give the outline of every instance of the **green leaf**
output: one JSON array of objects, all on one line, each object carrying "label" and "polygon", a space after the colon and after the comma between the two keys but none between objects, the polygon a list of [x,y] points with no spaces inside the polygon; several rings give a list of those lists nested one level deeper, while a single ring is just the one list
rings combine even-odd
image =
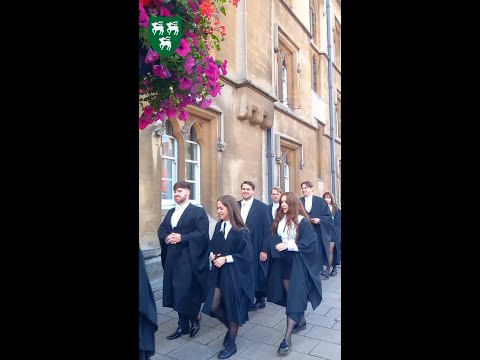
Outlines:
[{"label": "green leaf", "polygon": [[219,10],[220,8],[220,10],[223,14],[223,15],[227,16],[226,15],[225,7],[223,6],[224,5],[220,6]]}]

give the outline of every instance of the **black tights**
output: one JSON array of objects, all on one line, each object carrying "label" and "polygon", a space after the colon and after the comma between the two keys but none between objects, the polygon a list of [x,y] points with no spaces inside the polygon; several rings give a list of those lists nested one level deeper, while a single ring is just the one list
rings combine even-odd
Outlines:
[{"label": "black tights", "polygon": [[[295,321],[287,316],[287,323],[286,330],[285,339],[290,342],[292,333],[295,323]],[[289,285],[290,281],[289,279],[284,279],[283,282],[284,288],[286,293],[288,294]]]},{"label": "black tights", "polygon": [[227,327],[228,331],[227,330],[228,336],[228,344],[235,344],[235,340],[237,335],[239,326],[236,322],[232,321],[228,322],[226,318],[226,314],[222,301],[221,292],[219,288],[215,288],[215,290],[213,298],[213,302],[211,311],[212,315],[220,321]]}]

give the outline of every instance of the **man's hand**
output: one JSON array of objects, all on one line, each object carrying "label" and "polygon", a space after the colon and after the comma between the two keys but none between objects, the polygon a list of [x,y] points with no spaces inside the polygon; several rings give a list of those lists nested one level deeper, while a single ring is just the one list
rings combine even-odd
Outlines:
[{"label": "man's hand", "polygon": [[260,252],[259,258],[261,262],[263,262],[267,260],[268,256],[269,255],[265,252]]}]

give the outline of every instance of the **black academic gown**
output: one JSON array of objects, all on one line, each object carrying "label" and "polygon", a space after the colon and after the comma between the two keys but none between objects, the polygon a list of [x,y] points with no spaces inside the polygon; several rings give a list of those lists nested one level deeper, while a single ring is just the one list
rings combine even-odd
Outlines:
[{"label": "black academic gown", "polygon": [[335,214],[333,215],[334,219],[334,225],[332,230],[332,234],[331,236],[334,243],[333,265],[335,266],[340,265],[341,261],[341,212],[340,208],[337,207]]},{"label": "black academic gown", "polygon": [[208,293],[202,311],[204,313],[213,316],[211,312],[215,288],[220,287],[222,299],[222,303],[224,304],[227,321],[234,321],[238,324],[241,325],[248,321],[248,310],[253,305],[255,292],[254,281],[254,271],[252,265],[254,262],[253,252],[248,229],[235,230],[233,228],[229,231],[226,239],[220,229],[223,222],[219,221],[216,225],[212,239],[209,245],[209,253],[225,255],[231,255],[234,261],[231,263],[225,263],[222,267],[218,268],[212,264],[208,280]]},{"label": "black academic gown", "polygon": [[[257,292],[266,293],[266,279],[268,272],[270,258],[266,260],[268,261],[260,262],[259,258],[260,252],[266,252],[268,255],[268,237],[271,231],[272,217],[267,205],[254,198],[252,204],[245,222],[245,224],[249,230],[252,243],[254,260],[253,264],[255,276],[255,291]],[[239,206],[241,209],[241,201],[238,201]]]},{"label": "black academic gown", "polygon": [[157,312],[156,305],[153,293],[146,269],[143,254],[139,247],[139,359],[144,360],[148,359],[155,354],[155,333],[158,329],[157,320]]},{"label": "black academic gown", "polygon": [[[208,252],[209,234],[209,222],[207,214],[203,208],[189,204],[181,216],[176,227],[171,228],[171,218],[175,209],[173,208],[168,211],[158,230],[158,235],[160,242],[166,249],[163,282],[163,306],[172,308],[179,313],[194,315],[198,312],[206,294],[209,268]],[[182,234],[182,241],[177,244],[165,244],[165,238],[172,232]]]},{"label": "black academic gown", "polygon": [[[317,236],[320,248],[318,253],[320,258],[319,264],[322,265],[322,264],[328,267],[328,257],[330,249],[331,234],[333,226],[333,222],[332,215],[329,209],[328,204],[323,198],[313,195],[312,198],[312,207],[310,212],[307,212],[311,218],[320,218],[320,224],[311,224],[314,230],[317,234]],[[305,197],[301,197],[300,200],[305,209]],[[323,268],[319,269],[323,271]]]},{"label": "black academic gown", "polygon": [[[310,302],[314,311],[322,301],[322,287],[320,277],[320,270],[318,266],[318,254],[319,250],[317,236],[309,221],[305,218],[300,221],[298,232],[299,232],[299,237],[296,242],[298,248],[298,252],[294,252],[288,295],[285,291],[283,285],[281,255],[286,251],[278,252],[273,246],[272,253],[272,266],[269,273],[268,280],[269,285],[267,295],[268,300],[278,305],[286,307],[286,314],[296,322],[300,321],[307,307],[307,302]],[[272,244],[281,242],[280,236],[273,234],[270,238]]]}]

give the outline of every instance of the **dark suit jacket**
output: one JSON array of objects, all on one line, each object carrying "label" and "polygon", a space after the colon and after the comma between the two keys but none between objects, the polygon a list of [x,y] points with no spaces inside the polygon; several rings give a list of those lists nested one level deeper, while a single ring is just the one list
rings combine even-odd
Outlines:
[{"label": "dark suit jacket", "polygon": [[[312,207],[310,212],[307,212],[311,218],[320,218],[320,224],[315,224],[311,223],[312,226],[317,235],[320,247],[319,251],[319,255],[321,258],[320,264],[328,265],[328,257],[330,245],[332,228],[333,228],[333,222],[332,215],[328,207],[328,203],[321,197],[313,195],[312,198]],[[305,209],[305,197],[301,197],[300,200]]]},{"label": "dark suit jacket", "polygon": [[[249,230],[252,243],[254,260],[253,262],[255,277],[255,290],[262,292],[266,291],[266,283],[265,283],[269,265],[269,259],[261,263],[259,259],[260,252],[264,252],[269,253],[269,247],[268,238],[271,231],[272,216],[268,211],[268,205],[254,198],[245,223]],[[237,201],[241,210],[241,201]]]},{"label": "dark suit jacket", "polygon": [[[176,227],[172,229],[171,218],[175,209],[173,208],[168,211],[158,230],[158,234],[163,256],[164,248],[166,253],[162,259],[162,264],[164,268],[163,287],[163,307],[171,307],[178,312],[193,314],[198,311],[197,307],[204,301],[207,289],[206,285],[209,271],[208,246],[209,238],[209,222],[207,214],[203,208],[189,204],[180,218]],[[178,244],[166,244],[165,239],[172,231],[182,235],[182,241]],[[182,284],[182,287],[173,288],[173,282]]]},{"label": "dark suit jacket", "polygon": [[156,304],[151,286],[148,275],[146,271],[144,259],[142,252],[139,247],[139,349],[140,359],[144,360],[149,358],[155,354],[155,333],[158,329]]}]

